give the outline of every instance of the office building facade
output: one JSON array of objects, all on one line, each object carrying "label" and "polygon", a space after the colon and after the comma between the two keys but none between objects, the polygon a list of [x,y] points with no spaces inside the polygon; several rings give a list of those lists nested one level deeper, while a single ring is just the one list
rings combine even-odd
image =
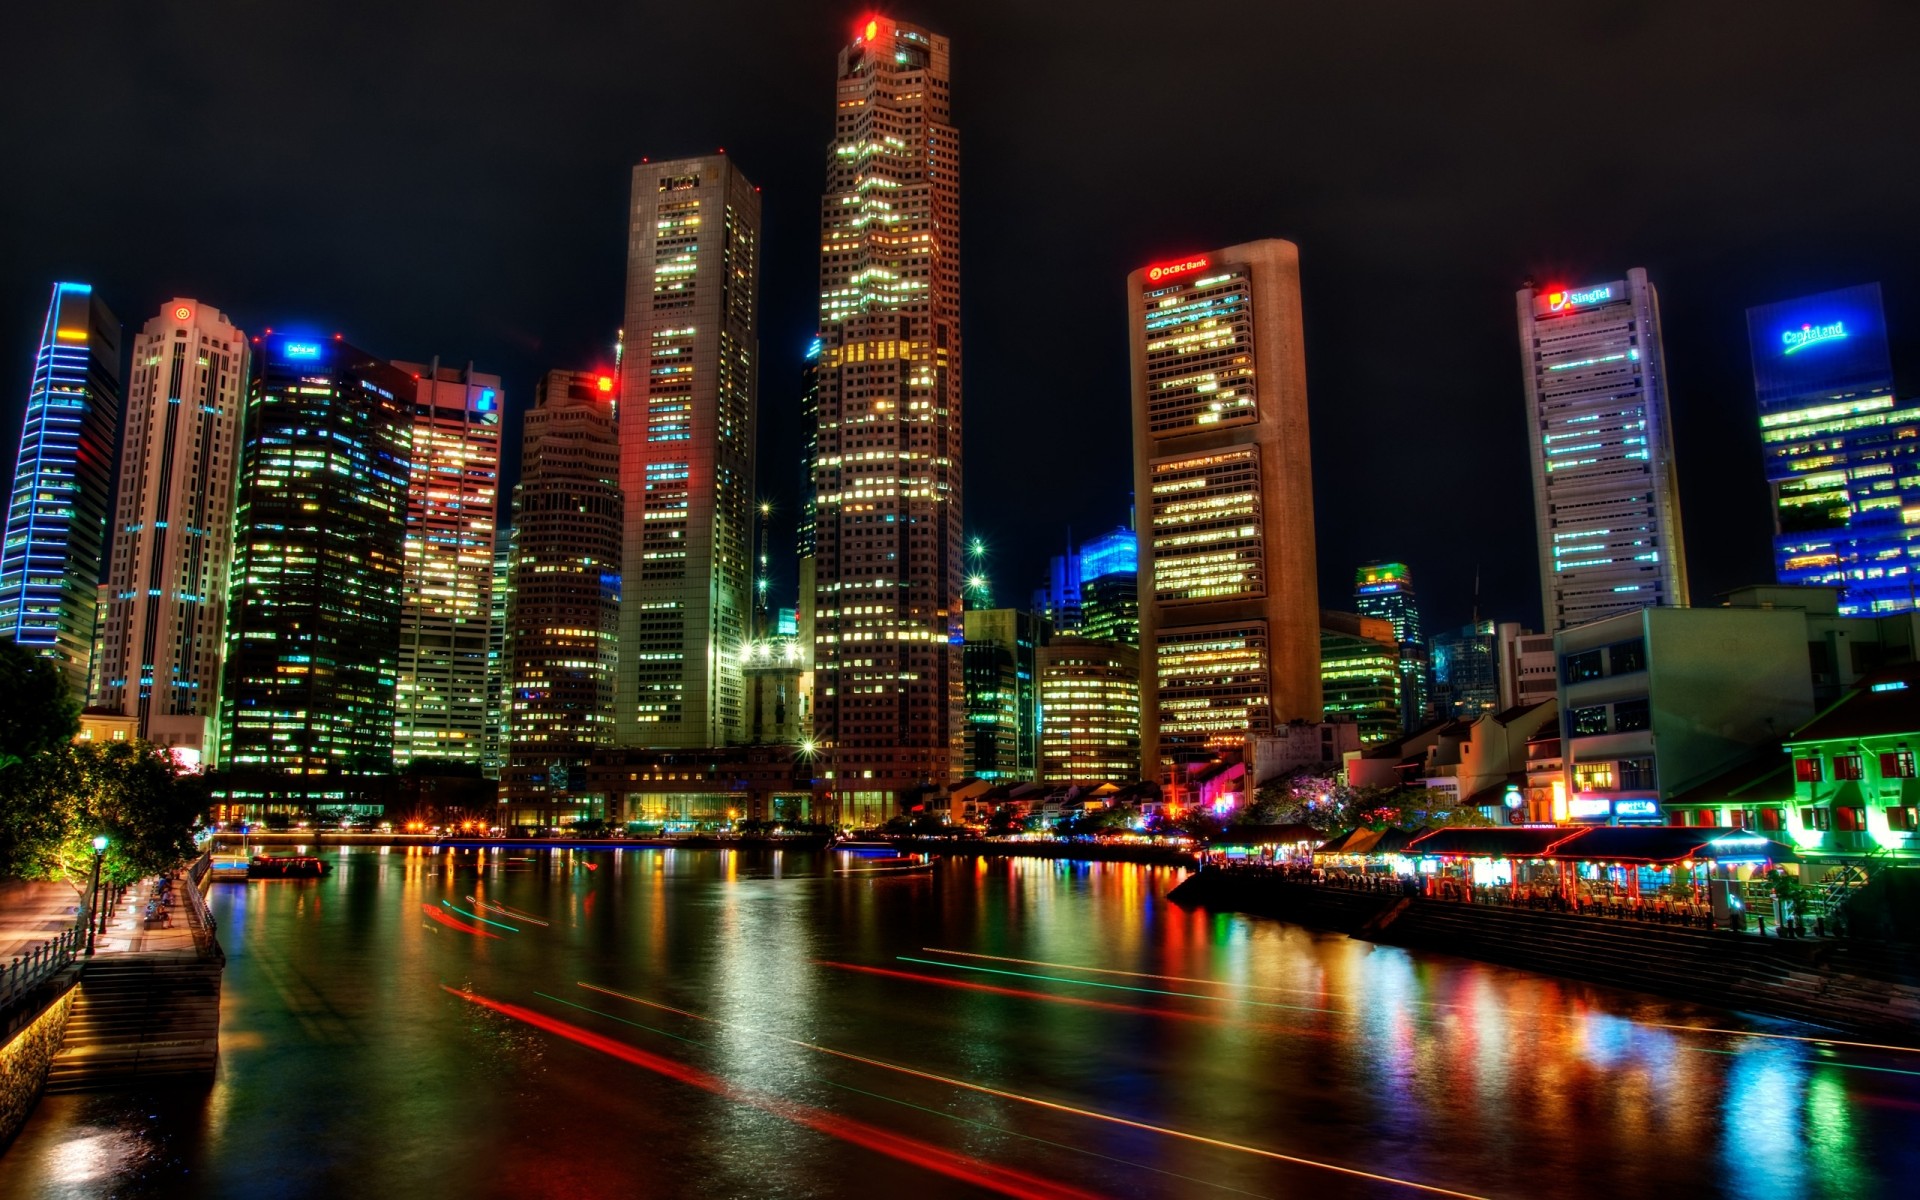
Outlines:
[{"label": "office building facade", "polygon": [[1328,721],[1351,721],[1358,726],[1360,744],[1369,745],[1397,738],[1402,731],[1403,708],[1401,690],[1403,682],[1400,646],[1392,623],[1384,618],[1329,611],[1321,613],[1320,656],[1324,712]]},{"label": "office building facade", "polygon": [[397,689],[394,758],[398,767],[423,758],[483,766],[486,755],[488,677],[493,615],[493,578],[500,449],[500,422],[506,399],[499,376],[444,365],[436,359],[426,364],[394,362],[414,380],[412,449],[406,522],[405,577]]},{"label": "office building facade", "polygon": [[1322,709],[1314,521],[1297,247],[1282,240],[1266,240],[1204,252],[1142,268],[1129,276],[1136,493],[1144,507],[1139,552],[1143,740],[1150,766],[1204,757],[1295,720],[1318,723]]},{"label": "office building facade", "polygon": [[502,795],[516,821],[551,822],[551,816],[588,793],[584,770],[595,749],[614,743],[617,662],[621,629],[623,494],[619,484],[623,447],[615,413],[617,384],[612,373],[554,370],[544,377],[523,423],[521,473],[513,495],[513,543],[508,607],[506,764],[501,771]]},{"label": "office building facade", "polygon": [[250,343],[221,312],[192,298],[169,300],[133,339],[102,625],[96,651],[94,707],[137,718],[137,736],[205,761],[215,758],[240,437],[249,383]]},{"label": "office building facade", "polygon": [[1357,614],[1389,621],[1400,652],[1402,729],[1410,732],[1425,719],[1430,702],[1427,653],[1418,604],[1408,565],[1401,563],[1373,561],[1356,569],[1354,603]]},{"label": "office building facade", "polygon": [[1477,621],[1463,627],[1434,635],[1430,643],[1430,662],[1434,715],[1441,719],[1470,720],[1500,711],[1501,705],[1500,637],[1492,621]]},{"label": "office building facade", "polygon": [[86,283],[56,282],[34,358],[0,557],[0,636],[59,665],[74,699],[84,702],[89,692],[112,475],[121,417],[120,328],[116,317]]},{"label": "office building facade", "polygon": [[1632,609],[1689,603],[1658,298],[1643,269],[1633,268],[1624,279],[1576,287],[1523,288],[1516,294],[1545,622],[1548,633]]},{"label": "office building facade", "polygon": [[1134,530],[1123,527],[1081,545],[1078,552],[1080,607],[1080,634],[1086,638],[1137,646],[1139,641],[1138,538]]},{"label": "office building facade", "polygon": [[877,17],[862,22],[838,56],[835,123],[822,206],[818,452],[814,461],[816,733],[842,821],[859,825],[886,818],[917,790],[946,784],[962,765],[962,362],[960,310],[960,153],[951,113],[948,39],[915,26]]},{"label": "office building facade", "polygon": [[1040,733],[1038,772],[1040,783],[1132,783],[1141,777],[1139,650],[1121,643],[1066,635],[1052,638],[1038,650]]},{"label": "office building facade", "polygon": [[227,653],[221,697],[221,760],[230,770],[284,776],[283,785],[320,800],[342,799],[354,786],[347,777],[391,772],[414,406],[414,382],[408,374],[339,339],[268,332],[253,345],[249,398],[242,433],[234,522],[235,550],[229,593]]},{"label": "office building facade", "polygon": [[1773,505],[1776,576],[1779,583],[1838,587],[1842,615],[1868,615],[1916,608],[1916,570],[1920,563],[1920,451],[1920,405],[1896,400],[1879,284],[1866,284],[1748,309],[1749,337],[1767,477]]},{"label": "office building facade", "polygon": [[1032,781],[1035,777],[1038,732],[1037,651],[1046,634],[1042,620],[1034,614],[1016,609],[968,609],[964,617],[965,735],[962,765],[964,775],[994,781]]},{"label": "office building facade", "polygon": [[633,168],[620,410],[625,528],[616,728],[621,745],[660,748],[718,746],[744,739],[746,699],[740,656],[750,640],[753,602],[754,441],[757,424],[757,298],[761,202],[755,186],[723,155],[640,164]]}]

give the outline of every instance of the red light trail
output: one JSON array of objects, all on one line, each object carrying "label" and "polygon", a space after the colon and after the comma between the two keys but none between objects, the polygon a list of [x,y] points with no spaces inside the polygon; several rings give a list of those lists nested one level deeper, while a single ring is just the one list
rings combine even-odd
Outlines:
[{"label": "red light trail", "polygon": [[499,940],[497,935],[455,919],[436,907],[423,903],[420,908],[427,917],[445,926],[483,938]]}]

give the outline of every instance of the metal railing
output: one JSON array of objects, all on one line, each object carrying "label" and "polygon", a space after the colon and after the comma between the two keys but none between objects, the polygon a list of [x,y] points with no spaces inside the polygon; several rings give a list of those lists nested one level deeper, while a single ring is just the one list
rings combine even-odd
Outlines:
[{"label": "metal railing", "polygon": [[75,926],[13,958],[10,963],[0,969],[0,1011],[9,1008],[14,1002],[69,966],[85,949],[86,929],[83,923]]},{"label": "metal railing", "polygon": [[217,922],[208,905],[202,890],[202,883],[212,868],[210,847],[190,864],[185,873],[184,885],[181,889],[186,898],[185,907],[196,945],[203,956],[224,957],[217,940]]}]

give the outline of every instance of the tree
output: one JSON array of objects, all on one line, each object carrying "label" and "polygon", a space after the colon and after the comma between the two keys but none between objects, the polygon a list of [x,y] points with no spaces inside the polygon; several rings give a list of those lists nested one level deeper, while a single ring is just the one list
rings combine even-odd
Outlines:
[{"label": "tree", "polygon": [[87,886],[93,862],[92,838],[103,834],[109,839],[101,876],[110,883],[126,884],[173,867],[194,853],[192,830],[205,810],[207,795],[200,777],[181,771],[170,755],[141,741],[98,744],[69,744],[16,765],[0,779],[0,869],[30,879],[65,879],[79,890]]},{"label": "tree", "polygon": [[79,728],[79,704],[70,696],[64,675],[52,660],[29,653],[10,639],[0,641],[0,771],[71,742]]}]

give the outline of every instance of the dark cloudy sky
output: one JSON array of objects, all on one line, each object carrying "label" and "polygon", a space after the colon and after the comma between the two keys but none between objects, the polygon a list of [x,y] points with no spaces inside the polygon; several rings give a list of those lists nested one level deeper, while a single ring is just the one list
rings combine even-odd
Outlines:
[{"label": "dark cloudy sky", "polygon": [[[1399,0],[1136,3],[1131,0],[916,0],[888,11],[950,34],[962,135],[968,524],[991,544],[1000,601],[1023,599],[1068,527],[1092,534],[1124,519],[1129,486],[1124,274],[1164,255],[1272,235],[1302,246],[1322,596],[1344,605],[1357,561],[1390,556],[1413,564],[1433,629],[1466,619],[1478,569],[1486,615],[1538,622],[1539,600],[1512,293],[1522,279],[1599,282],[1644,265],[1662,293],[1688,549],[1696,599],[1769,574],[1769,525],[1746,357],[1745,306],[1857,281],[1883,281],[1903,391],[1920,386],[1920,7],[1911,0],[1532,2]],[[206,2],[10,5],[0,62],[0,371],[9,459],[49,282],[91,280],[130,328],[178,293],[224,308],[246,329],[311,321],[391,357],[465,359],[501,373],[521,406],[544,368],[606,361],[620,319],[627,170],[635,160],[725,149],[766,193],[761,400],[762,490],[783,501],[794,493],[796,374],[813,325],[817,206],[830,127],[834,58],[862,8],[801,0],[713,0],[699,5],[577,0],[210,0]]]}]

